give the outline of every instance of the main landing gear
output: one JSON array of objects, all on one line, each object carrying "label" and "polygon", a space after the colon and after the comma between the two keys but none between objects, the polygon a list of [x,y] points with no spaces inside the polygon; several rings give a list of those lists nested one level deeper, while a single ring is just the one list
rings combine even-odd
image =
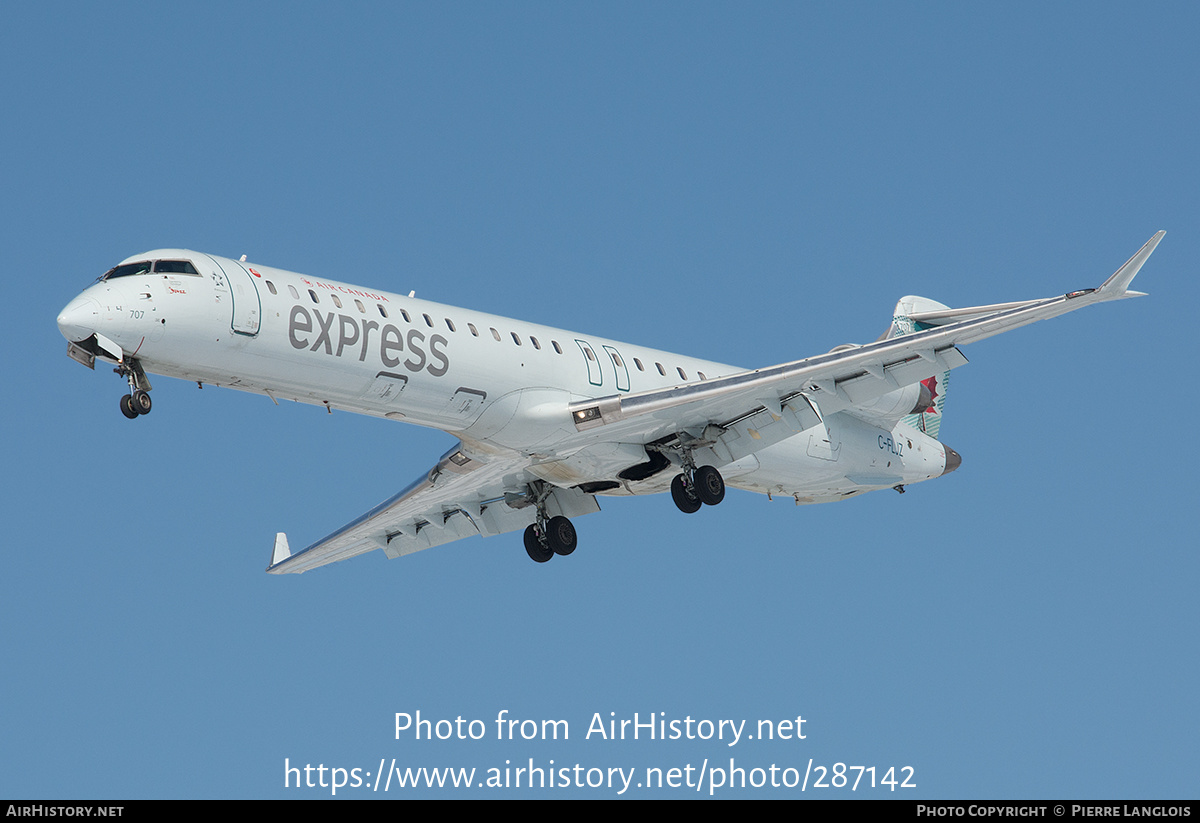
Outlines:
[{"label": "main landing gear", "polygon": [[556,554],[564,556],[571,554],[577,546],[577,533],[571,521],[563,516],[554,516],[543,524],[530,525],[524,532],[524,545],[530,558],[539,563],[547,562]]},{"label": "main landing gear", "polygon": [[[524,545],[528,556],[537,563],[545,563],[556,555],[569,556],[577,548],[577,534],[574,526],[567,517],[561,515],[550,517],[545,506],[554,489],[544,481],[538,480],[530,483],[520,507],[531,504],[536,507],[536,522],[524,529]],[[723,501],[725,494],[725,482],[719,470],[710,465],[696,467],[691,447],[670,446],[681,451],[682,472],[671,481],[671,495],[677,507],[685,513],[694,513],[705,505],[714,506]],[[660,451],[667,447],[658,446]]]},{"label": "main landing gear", "polygon": [[577,547],[577,533],[569,518],[560,515],[549,517],[544,504],[552,490],[546,483],[538,482],[535,486],[531,486],[534,496],[534,501],[537,508],[536,523],[527,527],[524,533],[524,543],[528,556],[537,563],[545,563],[555,555],[569,556]]},{"label": "main landing gear", "polygon": [[725,497],[725,483],[719,471],[711,465],[697,467],[694,461],[694,441],[691,445],[684,443],[669,447],[680,451],[683,471],[672,480],[671,493],[673,501],[682,512],[689,514],[694,513],[700,509],[702,505],[718,505]]},{"label": "main landing gear", "polygon": [[130,420],[142,415],[148,414],[152,408],[152,403],[149,393],[151,387],[144,371],[136,360],[130,360],[128,364],[121,364],[113,371],[126,378],[131,392],[123,396],[118,404],[122,414]]},{"label": "main landing gear", "polygon": [[690,514],[699,510],[702,505],[717,505],[723,500],[725,493],[725,483],[720,473],[716,468],[706,465],[677,475],[671,482],[671,493],[673,501],[682,512]]}]

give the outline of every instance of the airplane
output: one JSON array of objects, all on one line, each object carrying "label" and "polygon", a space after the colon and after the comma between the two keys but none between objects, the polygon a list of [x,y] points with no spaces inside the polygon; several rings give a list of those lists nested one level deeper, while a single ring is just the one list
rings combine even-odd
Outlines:
[{"label": "airplane", "polygon": [[536,563],[571,554],[578,544],[573,518],[600,510],[598,498],[670,492],[675,505],[686,514],[721,503],[727,486],[807,504],[845,500],[873,490],[896,489],[951,473],[961,465],[961,456],[938,439],[950,371],[968,362],[957,347],[1094,304],[1142,295],[1127,288],[1166,232],[1160,231],[1100,286],[1047,298],[954,309],[925,297],[905,296],[896,304],[889,328],[873,343],[840,345],[824,354],[750,370],[406,296],[184,249],[158,249],[126,258],[68,303],[56,319],[71,358],[94,370],[96,359],[112,364],[130,388],[118,404],[124,416],[133,420],[152,411],[150,373],[320,406],[441,429],[459,441],[411,485],[320,540],[293,554],[285,533],[277,534],[266,571],[273,574],[302,572],[378,549],[391,559],[474,535],[488,537],[523,529],[526,553]]}]

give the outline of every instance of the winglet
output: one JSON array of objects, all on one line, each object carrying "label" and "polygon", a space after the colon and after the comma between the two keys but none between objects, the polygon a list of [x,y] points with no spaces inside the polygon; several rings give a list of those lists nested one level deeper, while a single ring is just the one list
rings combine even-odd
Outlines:
[{"label": "winglet", "polygon": [[291,554],[285,533],[277,533],[268,570],[291,557]]},{"label": "winglet", "polygon": [[1136,296],[1143,296],[1144,293],[1127,291],[1128,286],[1164,236],[1166,231],[1160,230],[1133,256],[1109,278],[1105,282],[1096,292],[1100,300],[1110,300]]}]

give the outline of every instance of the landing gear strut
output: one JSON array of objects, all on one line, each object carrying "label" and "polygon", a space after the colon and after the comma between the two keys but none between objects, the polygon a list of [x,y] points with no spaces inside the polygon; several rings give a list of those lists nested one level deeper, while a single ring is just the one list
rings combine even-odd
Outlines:
[{"label": "landing gear strut", "polygon": [[539,481],[535,487],[531,485],[537,510],[536,523],[527,527],[524,533],[524,543],[527,553],[532,560],[539,563],[547,562],[556,554],[563,556],[569,555],[577,548],[577,533],[569,518],[560,515],[549,517],[544,503],[552,491],[548,485]]},{"label": "landing gear strut", "polygon": [[131,392],[123,396],[119,402],[120,410],[125,417],[132,419],[149,413],[153,405],[149,393],[151,387],[149,381],[139,363],[132,359],[127,363],[120,363],[114,372],[126,378]]}]

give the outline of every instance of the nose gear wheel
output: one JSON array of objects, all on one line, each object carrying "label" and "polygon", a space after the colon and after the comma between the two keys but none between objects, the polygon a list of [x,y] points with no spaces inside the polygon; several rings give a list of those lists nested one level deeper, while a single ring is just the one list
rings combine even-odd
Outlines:
[{"label": "nose gear wheel", "polygon": [[130,392],[122,397],[119,403],[120,410],[125,417],[132,419],[149,413],[152,408],[152,403],[149,393],[151,386],[139,362],[135,359],[130,358],[127,362],[120,363],[114,371],[119,375],[126,378]]}]

